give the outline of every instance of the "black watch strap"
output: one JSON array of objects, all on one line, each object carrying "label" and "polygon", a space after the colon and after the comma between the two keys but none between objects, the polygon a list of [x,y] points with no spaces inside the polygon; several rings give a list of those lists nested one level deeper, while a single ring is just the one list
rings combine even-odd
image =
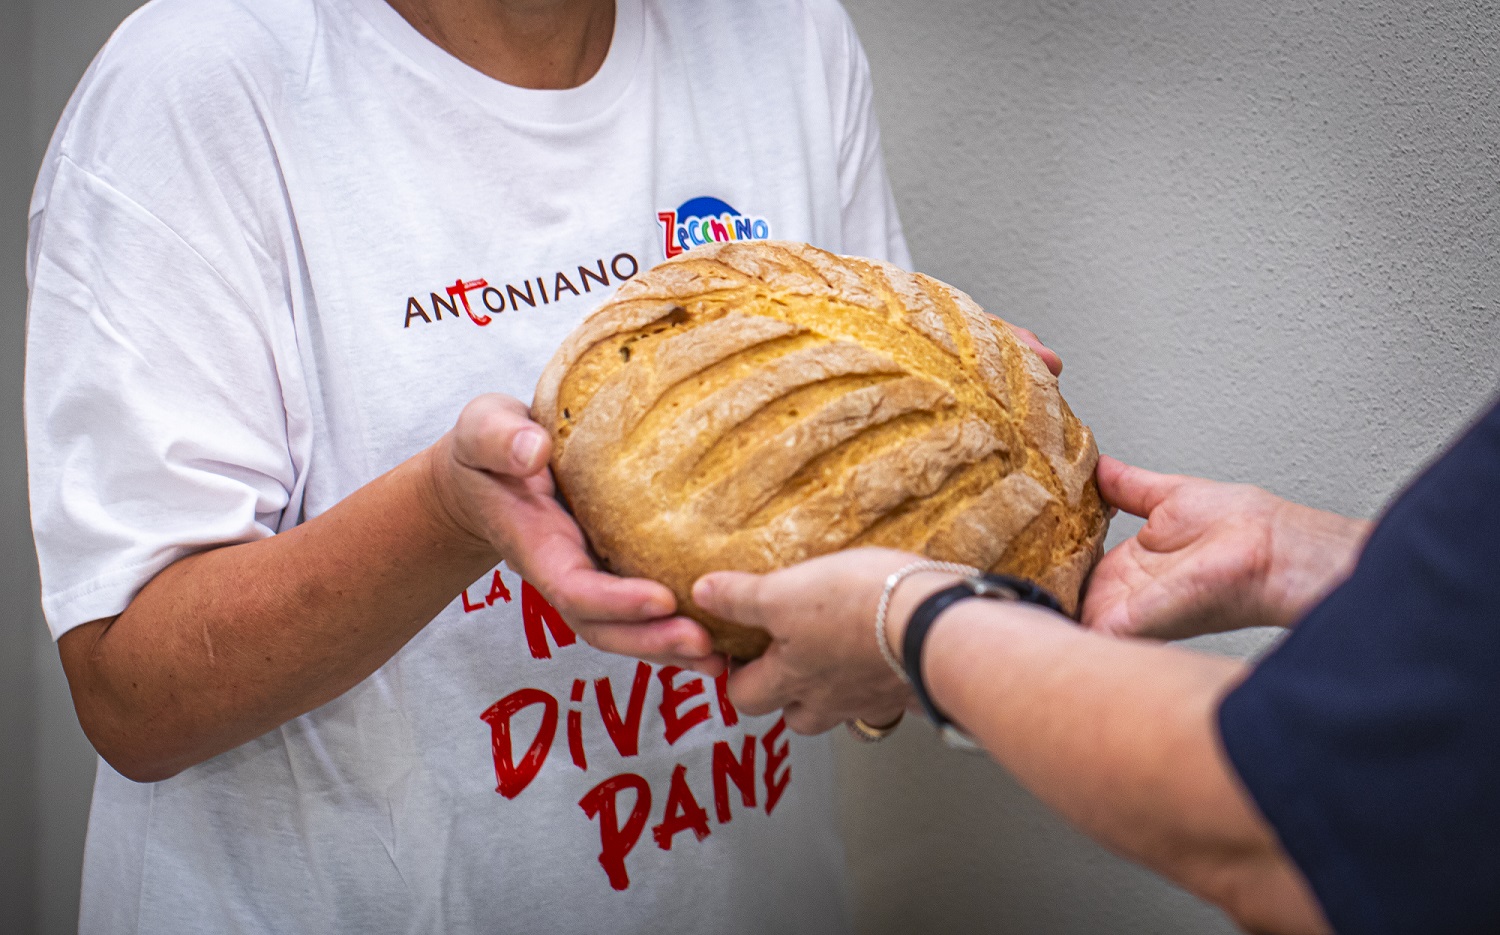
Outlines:
[{"label": "black watch strap", "polygon": [[929,694],[922,675],[922,655],[927,636],[940,615],[954,604],[973,597],[1023,601],[1062,613],[1061,606],[1054,596],[1031,581],[1006,575],[984,574],[963,579],[959,583],[930,595],[914,611],[907,625],[902,642],[902,661],[914,692],[925,713],[936,726],[945,731],[952,728],[951,721],[936,707]]}]

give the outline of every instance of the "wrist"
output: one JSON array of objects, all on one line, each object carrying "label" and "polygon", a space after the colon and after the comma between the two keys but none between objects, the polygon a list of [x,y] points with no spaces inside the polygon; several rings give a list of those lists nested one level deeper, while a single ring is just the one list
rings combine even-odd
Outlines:
[{"label": "wrist", "polygon": [[901,581],[892,592],[887,612],[885,635],[889,648],[897,660],[903,659],[903,643],[905,632],[914,611],[929,596],[962,580],[962,576],[950,572],[934,571],[922,571],[910,575]]},{"label": "wrist", "polygon": [[493,544],[482,530],[468,520],[469,511],[464,508],[458,472],[472,470],[456,462],[453,454],[452,437],[450,432],[413,458],[417,468],[414,474],[417,496],[430,525],[436,536],[462,550],[492,556],[496,562],[501,558]]},{"label": "wrist", "polygon": [[962,643],[964,631],[972,631],[979,620],[995,623],[1006,621],[1017,611],[1035,613],[1059,620],[1060,607],[1052,595],[1029,580],[1001,574],[979,574],[961,577],[955,584],[939,586],[935,592],[928,593],[906,617],[902,638],[904,667],[910,679],[914,695],[929,718],[939,729],[947,744],[973,753],[979,749],[973,738],[955,722],[956,715],[934,692],[935,687],[929,680],[935,670],[931,665],[935,654],[926,650],[929,644],[955,641],[944,639],[953,628],[953,624],[938,625],[944,618],[956,615],[963,617],[955,634]]},{"label": "wrist", "polygon": [[1292,625],[1350,575],[1373,523],[1290,503],[1283,505],[1284,518],[1277,525],[1279,530],[1266,586],[1265,604],[1275,624],[1283,627]]}]

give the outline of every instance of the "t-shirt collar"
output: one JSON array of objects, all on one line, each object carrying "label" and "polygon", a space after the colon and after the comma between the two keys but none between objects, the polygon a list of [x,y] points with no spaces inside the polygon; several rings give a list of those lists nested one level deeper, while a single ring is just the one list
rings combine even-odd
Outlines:
[{"label": "t-shirt collar", "polygon": [[586,83],[574,88],[559,90],[537,90],[508,85],[469,66],[426,38],[384,0],[347,0],[373,28],[402,55],[443,82],[469,96],[501,116],[514,121],[553,124],[577,123],[601,113],[618,99],[634,77],[644,41],[642,0],[617,0],[611,44],[602,66]]}]

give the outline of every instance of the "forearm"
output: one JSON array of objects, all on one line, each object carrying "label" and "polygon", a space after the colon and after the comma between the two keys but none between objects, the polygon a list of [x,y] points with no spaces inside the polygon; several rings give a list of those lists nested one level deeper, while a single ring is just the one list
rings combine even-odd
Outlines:
[{"label": "forearm", "polygon": [[241,744],[337,697],[378,669],[465,587],[499,559],[492,549],[472,537],[456,534],[436,493],[427,451],[357,490],[324,514],[269,539],[211,550],[182,559],[156,576],[118,617],[87,624],[64,635],[58,643],[81,723],[101,755],[124,774],[142,781],[159,780]]},{"label": "forearm", "polygon": [[1095,636],[1038,609],[966,601],[947,612],[928,637],[923,670],[936,703],[1039,797],[1105,846],[1139,861],[1231,911],[1240,922],[1256,931],[1311,932],[1326,928],[1304,883],[1241,788],[1219,744],[1215,713],[1221,697],[1244,675],[1242,664],[1171,647]]}]

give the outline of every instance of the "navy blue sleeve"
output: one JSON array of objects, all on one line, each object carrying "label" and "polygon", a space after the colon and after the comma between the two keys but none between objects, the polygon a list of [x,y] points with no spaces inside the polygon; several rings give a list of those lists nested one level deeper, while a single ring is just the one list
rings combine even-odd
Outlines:
[{"label": "navy blue sleeve", "polygon": [[1339,935],[1500,933],[1500,410],[1494,407],[1395,501],[1374,530],[1350,579],[1320,603],[1223,703],[1218,714],[1224,743],[1236,770],[1314,891]]}]

